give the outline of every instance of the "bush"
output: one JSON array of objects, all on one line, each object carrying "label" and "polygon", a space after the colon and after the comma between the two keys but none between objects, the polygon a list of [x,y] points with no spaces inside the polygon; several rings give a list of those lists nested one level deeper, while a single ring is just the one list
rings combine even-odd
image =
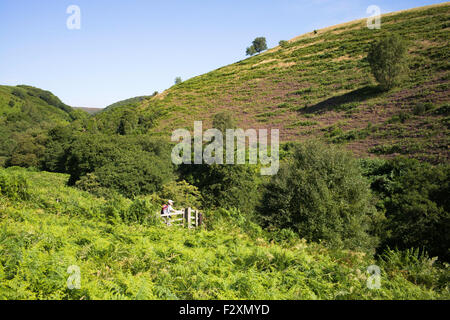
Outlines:
[{"label": "bush", "polygon": [[400,83],[406,72],[407,68],[407,47],[405,41],[397,35],[390,35],[372,43],[367,57],[371,67],[372,72],[382,89],[389,90],[396,86]]},{"label": "bush", "polygon": [[450,165],[433,166],[426,163],[421,163],[414,159],[399,158],[385,162],[374,163],[366,173],[372,180],[371,186],[380,199],[378,206],[384,211],[387,219],[384,225],[385,233],[382,243],[382,248],[391,247],[405,250],[411,248],[424,248],[431,256],[438,256],[440,260],[450,261],[450,237],[448,231],[450,227],[450,203],[448,195],[450,194]]},{"label": "bush", "polygon": [[[83,189],[103,192],[103,188],[108,188],[130,198],[139,195],[151,194],[160,191],[164,184],[174,179],[173,165],[170,159],[170,148],[168,144],[161,140],[152,139],[146,136],[115,136],[111,137],[106,135],[84,135],[78,138],[68,147],[66,166],[70,174],[69,185],[75,185],[77,181],[86,176],[79,184]],[[88,174],[94,175],[87,178]]]},{"label": "bush", "polygon": [[161,221],[159,215],[159,206],[153,204],[146,200],[137,199],[133,201],[133,202],[127,210],[120,211],[121,217],[124,222],[131,223],[136,223],[150,225],[158,225]]},{"label": "bush", "polygon": [[4,195],[12,200],[28,200],[30,197],[29,188],[29,184],[26,178],[19,174],[11,173],[7,173],[0,171],[0,194]]},{"label": "bush", "polygon": [[228,112],[221,112],[216,114],[215,114],[213,118],[213,128],[220,130],[223,134],[225,136],[227,128],[228,129],[235,129],[236,125],[235,121],[233,118],[232,114]]},{"label": "bush", "polygon": [[15,88],[12,90],[12,94],[17,97],[21,99],[25,99],[26,95],[26,94],[25,90],[24,90],[20,88]]},{"label": "bush", "polygon": [[294,151],[292,158],[282,165],[278,175],[274,176],[266,186],[262,201],[258,211],[261,213],[263,226],[281,229],[292,229],[308,241],[318,241],[325,240],[328,246],[370,250],[374,249],[377,242],[375,237],[371,233],[371,225],[378,220],[378,215],[374,207],[371,203],[371,195],[368,182],[362,175],[357,163],[350,154],[335,147],[326,145],[316,142],[310,142],[298,146]]},{"label": "bush", "polygon": [[98,197],[110,198],[110,197],[117,192],[114,192],[114,191],[104,187],[102,187],[100,182],[97,176],[93,173],[89,173],[86,175],[81,177],[75,184],[76,187],[81,190],[86,191]]},{"label": "bush", "polygon": [[289,42],[285,40],[281,40],[279,43],[280,47],[285,48],[288,46]]},{"label": "bush", "polygon": [[199,165],[183,165],[180,167],[181,175],[191,184],[195,185],[200,190],[202,198],[202,206],[205,208],[223,208],[227,209],[238,208],[245,213],[251,213],[258,202],[259,197],[259,193],[257,192],[258,184],[256,177],[256,170],[250,165],[222,165],[214,164],[210,165],[204,164]]},{"label": "bush", "polygon": [[421,115],[432,109],[433,109],[434,106],[433,103],[428,102],[426,103],[419,103],[414,106],[413,113],[416,115]]},{"label": "bush", "polygon": [[450,273],[444,268],[437,266],[436,265],[437,258],[429,258],[427,253],[418,249],[409,249],[404,251],[388,249],[380,256],[379,262],[380,266],[391,276],[396,274],[400,274],[406,277],[407,280],[418,285],[423,285],[429,288],[432,288],[436,286],[440,289],[446,288],[450,280]]},{"label": "bush", "polygon": [[168,183],[163,185],[162,191],[158,193],[158,196],[165,201],[170,199],[174,201],[176,207],[183,208],[191,207],[196,208],[200,206],[201,200],[201,196],[198,188],[183,180],[181,181],[172,181]]},{"label": "bush", "polygon": [[233,228],[238,228],[244,232],[249,236],[253,238],[263,237],[263,231],[259,225],[253,221],[249,215],[240,211],[239,209],[230,209],[218,208],[215,210],[210,210],[205,213],[204,218],[204,223],[206,226],[207,230],[228,230],[227,233]]}]

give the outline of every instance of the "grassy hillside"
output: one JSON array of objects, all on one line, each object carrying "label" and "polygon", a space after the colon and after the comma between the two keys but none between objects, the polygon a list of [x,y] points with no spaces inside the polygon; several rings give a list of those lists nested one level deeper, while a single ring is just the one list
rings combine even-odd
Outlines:
[{"label": "grassy hillside", "polygon": [[[103,113],[98,120],[102,123],[109,122],[113,127],[131,111],[136,114],[131,120],[137,129],[168,135],[176,127],[193,127],[193,120],[203,120],[210,126],[213,114],[225,110],[232,112],[242,128],[280,128],[283,141],[296,141],[318,136],[334,143],[344,143],[358,155],[376,154],[384,156],[403,154],[432,162],[447,162],[449,157],[449,43],[450,3],[391,13],[383,17],[381,30],[369,30],[364,19],[308,33],[290,40],[281,47],[275,47],[261,54],[186,81],[142,102],[136,106],[124,107],[111,114]],[[398,88],[387,93],[378,91],[366,58],[369,44],[380,36],[393,33],[399,34],[409,42],[409,74],[407,80]]]},{"label": "grassy hillside", "polygon": [[[120,197],[108,201],[66,186],[68,175],[28,171],[24,169],[10,168],[0,170],[0,299],[258,299],[448,299],[448,270],[435,268],[431,260],[415,258],[413,253],[403,258],[394,252],[379,261],[358,252],[327,249],[319,244],[307,243],[287,232],[279,232],[276,238],[250,223],[222,210],[207,213],[206,229],[188,230],[174,227],[170,228],[156,224],[150,218],[143,224],[126,223],[115,213],[136,208],[131,201]],[[381,267],[381,288],[376,290],[367,289],[366,283],[368,278],[367,267],[375,263]],[[73,264],[81,269],[81,290],[67,289],[68,268]],[[147,216],[153,213],[150,209]]]},{"label": "grassy hillside", "polygon": [[35,158],[40,152],[41,145],[45,137],[45,131],[59,125],[66,125],[76,119],[88,117],[86,113],[80,110],[75,110],[61,102],[62,101],[51,93],[51,92],[28,86],[0,86],[0,166],[4,165],[8,162],[18,165],[35,165],[37,160]]},{"label": "grassy hillside", "polygon": [[80,107],[73,107],[73,109],[77,110],[81,110],[88,113],[92,115],[100,112],[104,109],[100,108],[96,108]]},{"label": "grassy hillside", "polygon": [[128,99],[116,102],[106,107],[104,110],[111,110],[111,109],[123,106],[132,106],[148,98],[150,98],[150,96],[140,96],[138,97],[130,98]]}]

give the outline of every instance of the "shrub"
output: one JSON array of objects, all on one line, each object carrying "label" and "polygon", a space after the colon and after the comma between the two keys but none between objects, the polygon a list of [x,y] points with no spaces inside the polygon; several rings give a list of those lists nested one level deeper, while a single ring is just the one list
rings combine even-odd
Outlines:
[{"label": "shrub", "polygon": [[285,40],[281,40],[279,43],[280,47],[285,48],[288,46],[289,42]]},{"label": "shrub", "polygon": [[75,184],[75,186],[81,190],[86,191],[90,193],[99,197],[109,198],[111,195],[115,193],[114,191],[104,187],[102,187],[100,182],[97,176],[93,173],[89,173],[86,175],[81,177]]},{"label": "shrub", "polygon": [[371,186],[381,200],[378,205],[385,213],[387,219],[384,226],[385,232],[382,243],[382,248],[390,247],[402,249],[417,248],[424,248],[431,256],[438,256],[440,260],[450,261],[450,237],[447,231],[450,226],[450,202],[448,196],[450,192],[450,165],[433,166],[426,163],[421,163],[414,159],[398,158],[385,162],[380,162],[376,165],[372,164],[372,168],[365,172],[372,180]]},{"label": "shrub", "polygon": [[13,174],[7,173],[0,171],[0,194],[4,195],[12,200],[28,200],[30,197],[28,180],[23,176],[19,174]]},{"label": "shrub", "polygon": [[440,289],[446,288],[450,280],[450,274],[447,269],[436,266],[437,258],[429,258],[427,253],[418,249],[408,249],[404,251],[388,249],[379,257],[379,265],[391,276],[395,274],[401,274],[406,277],[408,281],[418,285],[423,285],[429,288],[432,288],[436,286]]},{"label": "shrub", "polygon": [[90,173],[95,174],[80,182],[80,185],[88,190],[107,188],[114,190],[127,197],[132,198],[138,195],[150,194],[160,191],[164,184],[174,179],[173,166],[170,160],[170,148],[164,141],[152,139],[146,136],[115,136],[111,137],[104,135],[83,135],[75,140],[68,149],[66,166],[70,175],[69,184],[73,185],[83,177]]},{"label": "shrub", "polygon": [[166,201],[170,199],[174,201],[176,207],[185,208],[190,207],[195,208],[199,207],[200,203],[201,196],[198,188],[183,180],[181,181],[172,181],[168,183],[163,185],[162,191],[157,195]]},{"label": "shrub", "polygon": [[175,80],[175,84],[180,84],[182,82],[182,78],[180,77],[176,77]]},{"label": "shrub", "polygon": [[413,113],[416,115],[421,115],[432,109],[433,109],[434,106],[433,103],[427,102],[425,103],[419,103],[414,106]]},{"label": "shrub", "polygon": [[382,89],[389,90],[396,86],[400,83],[406,72],[407,68],[407,47],[405,41],[397,35],[390,35],[372,43],[367,57],[370,64],[373,75],[379,83]]},{"label": "shrub", "polygon": [[244,232],[251,237],[256,238],[263,236],[263,231],[259,225],[253,221],[253,220],[248,214],[241,212],[238,208],[230,209],[218,208],[215,210],[211,210],[206,212],[204,216],[204,223],[208,230],[216,230],[220,229],[224,230],[229,230],[233,228],[239,228]]},{"label": "shrub", "polygon": [[15,88],[12,90],[12,94],[17,97],[21,99],[25,99],[26,95],[25,91],[23,89],[19,88]]},{"label": "shrub", "polygon": [[230,112],[221,112],[216,114],[215,114],[213,118],[213,128],[220,130],[224,135],[226,134],[226,130],[229,129],[233,129],[237,126]]},{"label": "shrub", "polygon": [[195,185],[200,190],[202,198],[202,206],[205,208],[226,208],[224,209],[238,208],[243,212],[248,213],[252,212],[259,198],[259,193],[256,191],[258,187],[258,181],[256,178],[256,169],[250,165],[222,165],[214,164],[210,165],[204,164],[200,165],[181,165],[180,172],[182,177],[191,184]]},{"label": "shrub", "polygon": [[121,217],[125,222],[130,223],[137,223],[149,225],[156,225],[160,223],[160,219],[158,214],[159,212],[159,206],[153,204],[146,200],[137,199],[133,201],[133,202],[127,210],[120,211]]},{"label": "shrub", "polygon": [[331,247],[342,247],[352,249],[374,249],[376,242],[375,237],[371,235],[371,226],[379,217],[371,201],[371,195],[368,182],[362,175],[357,163],[350,154],[335,147],[316,142],[309,142],[296,147],[292,158],[282,165],[279,172],[266,186],[259,210],[262,216],[262,223],[267,227],[273,227],[281,229],[292,229],[308,241],[318,241],[325,240]]}]

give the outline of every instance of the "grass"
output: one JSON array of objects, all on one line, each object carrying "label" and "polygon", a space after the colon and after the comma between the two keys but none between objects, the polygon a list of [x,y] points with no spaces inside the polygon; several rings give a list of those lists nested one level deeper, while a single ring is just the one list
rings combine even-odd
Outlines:
[{"label": "grass", "polygon": [[[155,225],[127,223],[109,220],[105,215],[105,206],[129,206],[131,201],[121,198],[113,203],[66,186],[67,175],[28,171],[24,169],[0,169],[0,174],[12,178],[21,176],[28,181],[28,197],[12,198],[3,192],[7,186],[0,193],[0,299],[260,299],[449,299],[448,289],[442,279],[448,278],[448,269],[438,269],[415,255],[410,268],[404,257],[392,251],[386,260],[375,261],[372,257],[356,252],[328,249],[321,244],[308,243],[294,236],[286,229],[276,235],[264,233],[260,228],[243,220],[239,213],[221,210],[206,213],[206,228],[191,230]],[[372,290],[367,288],[367,267],[378,263],[381,268],[381,289]],[[67,268],[72,265],[79,266],[81,273],[81,289],[69,290],[67,286]]]},{"label": "grass", "polygon": [[[252,57],[185,81],[153,97],[137,102],[137,106],[124,107],[140,114],[157,118],[156,123],[147,131],[168,136],[179,127],[191,128],[194,120],[203,120],[210,125],[213,114],[226,109],[233,114],[241,128],[256,128],[279,127],[284,141],[304,140],[324,133],[321,129],[344,119],[349,120],[345,130],[357,132],[366,128],[369,121],[375,126],[381,125],[401,111],[412,115],[421,113],[422,117],[438,126],[442,133],[428,151],[434,155],[429,161],[434,162],[448,161],[449,149],[432,147],[448,143],[449,130],[444,115],[426,111],[427,106],[448,103],[449,83],[448,18],[450,7],[448,3],[383,15],[381,30],[368,30],[364,19],[311,32],[291,40],[284,44]],[[369,43],[379,37],[391,33],[398,33],[410,43],[410,70],[408,78],[399,88],[387,93],[377,91],[368,63],[365,59]],[[371,146],[386,144],[377,136],[372,134],[357,139],[366,141],[364,149],[362,141],[357,151],[361,155],[369,155]],[[420,121],[407,121],[412,131],[421,130],[426,136],[414,135],[405,138],[412,143],[425,143],[428,132],[420,126]],[[309,126],[292,125],[307,121],[308,114],[313,114],[319,130],[310,130]],[[106,121],[117,118],[116,113],[105,111],[97,118]],[[420,158],[419,154],[412,152],[408,156]],[[397,144],[404,138],[392,137]],[[340,140],[335,143],[344,143]]]}]

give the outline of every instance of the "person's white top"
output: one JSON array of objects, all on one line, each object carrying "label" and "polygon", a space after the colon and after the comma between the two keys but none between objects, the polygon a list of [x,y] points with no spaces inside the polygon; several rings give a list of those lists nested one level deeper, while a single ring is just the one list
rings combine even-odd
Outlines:
[{"label": "person's white top", "polygon": [[175,212],[175,211],[171,205],[169,203],[167,210],[167,211],[170,215],[171,212]]}]

